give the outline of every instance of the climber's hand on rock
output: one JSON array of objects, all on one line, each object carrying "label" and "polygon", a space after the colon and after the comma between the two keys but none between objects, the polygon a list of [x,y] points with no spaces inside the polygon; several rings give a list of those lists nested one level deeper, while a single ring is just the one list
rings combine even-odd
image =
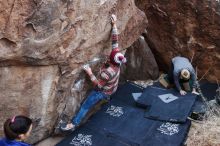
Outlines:
[{"label": "climber's hand on rock", "polygon": [[116,24],[117,19],[116,15],[112,14],[111,17],[111,21],[112,25]]},{"label": "climber's hand on rock", "polygon": [[92,74],[92,71],[89,65],[87,64],[83,66],[83,70],[89,75]]}]

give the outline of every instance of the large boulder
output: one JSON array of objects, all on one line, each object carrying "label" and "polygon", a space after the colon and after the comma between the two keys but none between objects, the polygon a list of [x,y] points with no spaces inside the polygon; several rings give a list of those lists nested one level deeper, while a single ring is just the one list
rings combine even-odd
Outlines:
[{"label": "large boulder", "polygon": [[191,60],[192,58],[192,63],[198,71],[199,78],[204,75],[204,77],[212,81],[220,80],[220,14],[220,2],[217,0],[167,0],[160,1],[156,0],[136,0],[136,5],[146,14],[148,19],[148,23],[146,39],[155,56],[158,63],[161,69],[167,71],[169,67],[171,58],[175,56],[180,55],[187,57]]},{"label": "large boulder", "polygon": [[138,40],[134,42],[134,44],[128,48],[126,50],[125,57],[127,58],[127,62],[123,67],[122,69],[121,80],[131,80],[135,81],[136,80],[140,80],[157,79],[159,75],[159,69],[157,63],[151,50],[146,42],[144,37],[142,36],[140,36]]},{"label": "large boulder", "polygon": [[56,108],[58,104],[56,98],[56,88],[57,82],[59,78],[59,71],[58,66],[53,66],[31,67],[14,66],[12,67],[0,67],[0,92],[1,90],[0,98],[1,102],[0,103],[0,115],[1,113],[0,119],[2,122],[0,123],[1,131],[0,131],[2,136],[3,129],[2,131],[3,123],[7,118],[11,118],[19,114],[27,115],[34,120],[34,128],[33,133],[30,138],[31,139],[36,140],[42,138],[42,136],[47,136],[48,132],[50,134],[55,123],[54,119],[56,119],[57,115]]},{"label": "large boulder", "polygon": [[91,86],[87,81],[82,71],[81,66],[94,58],[98,58],[109,53],[111,49],[110,34],[111,29],[110,16],[114,12],[118,17],[117,25],[119,30],[120,48],[126,48],[130,46],[146,28],[146,15],[136,7],[133,0],[113,0],[109,1],[105,0],[51,0],[47,1],[37,0],[31,0],[7,1],[5,0],[0,2],[0,58],[1,86],[0,90],[1,94],[0,113],[1,117],[0,130],[0,136],[2,136],[2,125],[4,120],[14,115],[23,114],[28,116],[34,119],[35,123],[33,134],[28,142],[34,143],[46,137],[52,133],[56,124],[60,119],[61,115],[65,114],[69,118],[74,115],[75,111],[78,109],[88,90]]}]

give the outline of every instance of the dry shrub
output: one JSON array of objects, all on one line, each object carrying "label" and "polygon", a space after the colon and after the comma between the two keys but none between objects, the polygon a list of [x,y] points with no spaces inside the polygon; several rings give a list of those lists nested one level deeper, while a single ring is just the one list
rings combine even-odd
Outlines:
[{"label": "dry shrub", "polygon": [[198,123],[192,122],[192,125],[189,132],[187,142],[186,141],[187,146],[220,146],[220,108],[217,104],[213,104],[208,106],[212,108],[210,108],[205,115],[204,120],[202,123]]}]

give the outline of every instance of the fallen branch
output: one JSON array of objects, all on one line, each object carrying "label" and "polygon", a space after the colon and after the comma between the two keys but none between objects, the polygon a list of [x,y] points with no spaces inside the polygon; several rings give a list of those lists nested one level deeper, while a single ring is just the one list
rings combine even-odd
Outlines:
[{"label": "fallen branch", "polygon": [[206,72],[205,71],[205,75],[204,73],[203,76],[197,81],[200,81],[205,77],[212,67],[211,65]]}]

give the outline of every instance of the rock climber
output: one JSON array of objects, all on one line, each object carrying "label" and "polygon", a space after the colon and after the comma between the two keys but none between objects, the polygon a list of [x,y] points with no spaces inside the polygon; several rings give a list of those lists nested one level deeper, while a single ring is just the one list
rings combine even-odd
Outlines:
[{"label": "rock climber", "polygon": [[107,99],[108,100],[110,96],[111,95],[117,90],[120,72],[120,66],[124,63],[126,63],[126,59],[122,53],[121,54],[118,45],[118,33],[116,25],[116,16],[112,15],[111,19],[112,29],[112,35],[111,33],[112,41],[112,50],[110,54],[110,56],[107,62],[103,65],[101,69],[100,68],[99,78],[96,78],[88,64],[83,67],[85,71],[88,75],[95,86],[95,89],[93,89],[81,106],[80,110],[78,112],[75,117],[72,118],[71,123],[68,124],[64,123],[61,124],[60,129],[63,131],[72,131],[77,127],[79,126],[83,119],[86,115],[93,107],[98,102],[103,99]]}]

